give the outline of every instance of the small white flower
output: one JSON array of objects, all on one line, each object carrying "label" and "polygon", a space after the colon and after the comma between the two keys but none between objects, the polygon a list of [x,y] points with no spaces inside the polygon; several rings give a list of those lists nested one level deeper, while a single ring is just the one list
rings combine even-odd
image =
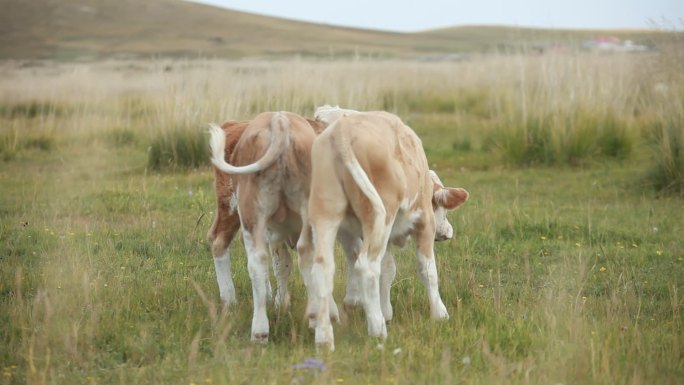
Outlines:
[{"label": "small white flower", "polygon": [[397,348],[393,350],[393,355],[396,356],[402,352],[402,349],[401,348]]},{"label": "small white flower", "polygon": [[465,365],[470,365],[471,363],[471,358],[468,356],[464,356],[462,360],[462,364]]}]

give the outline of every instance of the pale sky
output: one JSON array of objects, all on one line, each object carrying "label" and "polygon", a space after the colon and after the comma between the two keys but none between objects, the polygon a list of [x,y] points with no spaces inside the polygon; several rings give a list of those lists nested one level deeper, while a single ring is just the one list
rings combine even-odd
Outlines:
[{"label": "pale sky", "polygon": [[317,0],[191,0],[198,2],[215,5],[231,9],[290,19],[345,26],[404,32],[412,32],[443,27],[463,25],[503,25],[525,27],[598,29],[651,29],[656,25],[670,29],[684,29],[684,0],[492,0],[341,0],[333,1]]}]

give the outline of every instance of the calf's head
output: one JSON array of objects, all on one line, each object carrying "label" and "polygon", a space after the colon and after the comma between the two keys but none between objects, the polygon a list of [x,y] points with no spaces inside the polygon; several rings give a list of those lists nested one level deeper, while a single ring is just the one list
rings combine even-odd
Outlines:
[{"label": "calf's head", "polygon": [[453,238],[453,228],[447,218],[447,212],[458,207],[468,199],[469,195],[467,191],[461,188],[444,187],[439,177],[434,171],[430,170],[430,174],[433,184],[433,192],[432,203],[434,212],[436,228],[435,241],[441,241]]}]

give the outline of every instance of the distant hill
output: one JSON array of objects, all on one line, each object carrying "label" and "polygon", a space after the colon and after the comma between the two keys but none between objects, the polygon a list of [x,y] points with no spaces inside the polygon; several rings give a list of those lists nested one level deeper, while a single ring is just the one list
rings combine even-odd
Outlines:
[{"label": "distant hill", "polygon": [[646,31],[559,31],[490,26],[457,27],[414,33],[401,33],[349,28],[268,17],[177,0],[0,0],[0,59],[94,60],[107,58],[198,57],[240,58],[247,57],[347,57],[357,55],[380,57],[415,57],[498,50],[517,49],[535,44],[550,44],[555,42],[577,44],[583,39],[600,34],[641,41],[658,39],[659,33]]}]

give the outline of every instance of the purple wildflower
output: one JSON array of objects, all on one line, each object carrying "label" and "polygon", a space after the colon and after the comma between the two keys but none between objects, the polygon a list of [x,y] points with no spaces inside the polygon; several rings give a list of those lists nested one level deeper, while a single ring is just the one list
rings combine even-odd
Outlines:
[{"label": "purple wildflower", "polygon": [[321,359],[313,358],[306,358],[303,362],[298,364],[292,365],[292,369],[310,369],[308,370],[314,369],[324,373],[327,369],[324,363]]},{"label": "purple wildflower", "polygon": [[294,378],[293,379],[293,383],[303,383],[309,379],[314,378],[321,372],[325,372],[327,369],[323,361],[319,359],[313,358],[307,358],[301,363],[292,365],[291,368],[297,370],[302,374]]}]

